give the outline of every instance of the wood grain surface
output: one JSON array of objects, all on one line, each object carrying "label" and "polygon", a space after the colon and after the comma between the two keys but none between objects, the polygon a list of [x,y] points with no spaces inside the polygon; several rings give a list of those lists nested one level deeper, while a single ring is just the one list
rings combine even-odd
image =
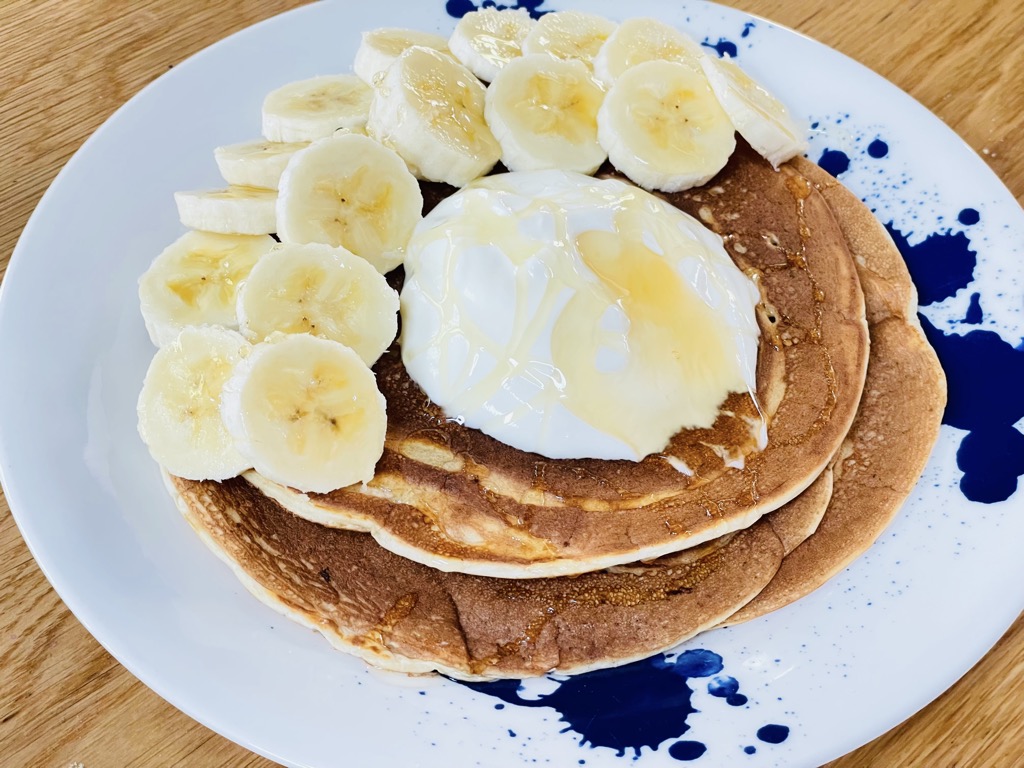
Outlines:
[{"label": "wood grain surface", "polygon": [[[119,106],[148,83],[196,51],[249,24],[301,4],[295,0],[257,0],[208,3],[197,0],[1,0],[0,11],[0,279],[25,221],[50,181],[85,139]],[[165,766],[267,766],[274,765],[200,726],[152,693],[108,655],[69,613],[36,566],[0,496],[0,765],[4,768],[157,768]],[[730,4],[796,29],[851,56],[899,85],[948,123],[986,161],[1020,201],[1024,195],[1024,19],[1019,0],[942,0],[834,2],[827,0],[735,0]],[[925,766],[932,768],[1011,768],[1024,765],[1024,619],[1019,619],[992,651],[952,689],[908,721],[855,752],[829,764],[830,768]]]}]

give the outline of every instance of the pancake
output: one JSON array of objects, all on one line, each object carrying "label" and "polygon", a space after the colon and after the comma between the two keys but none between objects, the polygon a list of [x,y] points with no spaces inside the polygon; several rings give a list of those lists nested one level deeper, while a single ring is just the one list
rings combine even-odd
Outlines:
[{"label": "pancake", "polygon": [[[180,508],[205,542],[229,564],[246,586],[265,603],[325,635],[336,646],[383,668],[414,673],[437,670],[463,680],[530,676],[552,671],[577,672],[620,664],[661,651],[709,626],[736,621],[794,598],[823,582],[874,540],[914,484],[935,439],[944,400],[944,378],[914,319],[915,292],[897,251],[860,202],[808,163],[796,162],[802,177],[814,180],[836,211],[863,274],[872,338],[867,388],[848,439],[825,471],[801,496],[748,528],[647,564],[639,563],[573,577],[510,580],[440,572],[390,553],[365,534],[320,526],[293,515],[241,478],[221,483],[167,479]],[[817,530],[803,544],[793,544],[811,528],[829,494],[832,499]],[[726,606],[748,605],[725,619]]]},{"label": "pancake", "polygon": [[[244,477],[296,515],[329,526],[369,532],[388,550],[438,569],[506,578],[534,578],[581,573],[638,560],[650,560],[744,528],[797,496],[821,474],[849,429],[860,398],[869,350],[863,296],[842,231],[824,197],[792,164],[777,171],[742,142],[725,169],[708,187],[666,197],[722,235],[734,261],[757,281],[763,299],[758,311],[762,332],[757,369],[757,405],[747,393],[730,395],[713,427],[680,431],[663,452],[640,461],[554,460],[519,451],[445,417],[406,374],[396,345],[374,367],[389,410],[386,449],[371,482],[325,494],[303,494],[250,472]],[[767,421],[767,446],[755,451],[762,413]]]},{"label": "pancake", "polygon": [[826,468],[812,484],[796,498],[769,514],[765,518],[781,541],[786,556],[816,532],[824,516],[833,493],[834,483],[832,466]]},{"label": "pancake", "polygon": [[773,577],[784,557],[783,545],[766,521],[691,550],[674,565],[638,565],[613,571],[546,579],[508,580],[441,572],[386,551],[364,533],[324,527],[291,514],[240,477],[221,483],[166,477],[168,486],[189,523],[256,597],[290,618],[323,634],[335,646],[382,668],[411,674],[438,671],[458,679],[475,680],[542,675],[550,671],[579,672],[627,663],[668,648],[721,621],[756,594]]},{"label": "pancake", "polygon": [[781,569],[762,593],[725,623],[730,625],[747,621],[787,605],[821,586],[863,553],[888,526],[919,478],[936,441],[946,400],[946,379],[935,353],[926,340],[917,317],[917,295],[903,259],[885,229],[850,191],[809,161],[800,160],[795,163],[805,177],[811,179],[835,211],[855,259],[865,294],[872,348],[861,407],[842,446],[835,467],[835,491],[817,531],[787,556]]}]

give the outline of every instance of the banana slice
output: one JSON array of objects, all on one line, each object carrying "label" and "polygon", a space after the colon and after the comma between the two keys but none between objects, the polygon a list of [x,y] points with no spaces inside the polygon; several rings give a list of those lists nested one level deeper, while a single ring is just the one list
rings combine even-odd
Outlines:
[{"label": "banana slice", "polygon": [[353,349],[367,365],[371,366],[390,345],[397,333],[398,294],[368,262],[344,249],[321,244],[282,244],[275,247],[258,262],[238,292],[237,313],[243,335],[254,341],[264,341],[276,332],[291,334],[305,333],[340,342]]},{"label": "banana slice", "polygon": [[522,43],[536,24],[525,9],[503,9],[486,8],[466,14],[457,24],[448,42],[449,49],[456,58],[482,80],[492,82],[500,70],[512,60],[522,56]]},{"label": "banana slice", "polygon": [[448,41],[439,35],[417,30],[398,28],[380,28],[362,33],[361,43],[356,53],[353,64],[353,72],[368,85],[375,85],[378,76],[383,72],[410,47],[417,46],[448,53]]},{"label": "banana slice", "polygon": [[277,206],[278,234],[283,241],[297,243],[320,243],[342,247],[365,259],[383,274],[394,268],[402,262],[406,245],[421,217],[423,201],[419,186],[401,158],[393,151],[366,136],[351,134],[321,140],[294,155],[281,178]]},{"label": "banana slice", "polygon": [[194,480],[221,480],[236,476],[252,465],[237,449],[220,415],[222,389],[234,368],[249,352],[250,346],[237,332],[215,327],[187,327],[173,342],[157,351],[148,369],[137,405],[139,433],[154,459],[171,474]]},{"label": "banana slice", "polygon": [[189,228],[223,234],[250,235],[262,235],[274,233],[277,227],[275,209],[277,194],[274,190],[245,186],[230,186],[223,189],[183,191],[174,195],[181,223]]},{"label": "banana slice", "polygon": [[328,137],[340,128],[361,130],[365,124],[372,93],[368,86],[357,77],[343,74],[317,77],[287,84],[267,94],[262,107],[262,131],[265,138],[275,142],[308,142]]},{"label": "banana slice", "polygon": [[599,50],[617,27],[615,23],[601,16],[577,11],[560,11],[543,15],[523,42],[522,49],[524,54],[546,53],[561,59],[579,59],[591,65]]},{"label": "banana slice", "polygon": [[236,144],[218,147],[214,151],[215,159],[219,170],[225,181],[232,185],[256,187],[276,190],[282,173],[291,157],[295,152],[308,146],[308,142],[272,142],[259,139]]},{"label": "banana slice", "polygon": [[795,120],[784,105],[764,87],[755,81],[729,58],[715,60],[708,56],[702,56],[701,64],[712,89],[729,116],[735,128],[753,148],[776,168],[783,162],[807,150],[806,127]]},{"label": "banana slice", "polygon": [[368,134],[394,150],[405,160],[413,174],[422,179],[443,182],[460,187],[490,171],[500,157],[501,149],[484,120],[484,87],[471,72],[450,56],[429,48],[414,46],[401,55],[377,82],[367,125]]},{"label": "banana slice", "polygon": [[613,165],[637,184],[647,189],[674,192],[705,183],[724,167],[736,145],[733,126],[711,89],[699,65],[677,62],[651,61],[637,65],[624,72],[610,89],[598,114],[598,136]]},{"label": "banana slice", "polygon": [[657,19],[639,17],[624,20],[604,43],[593,60],[595,76],[606,85],[610,85],[624,72],[633,66],[648,61],[657,60],[691,62],[701,59],[704,55],[699,44],[681,31]]},{"label": "banana slice", "polygon": [[256,346],[248,357],[240,362],[224,388],[222,404],[223,418],[241,453],[250,458],[253,467],[265,477],[302,491],[323,493],[372,478],[377,460],[382,456],[386,426],[386,404],[372,372],[354,351],[339,343],[306,335],[293,335]]},{"label": "banana slice", "polygon": [[161,347],[173,342],[184,327],[192,325],[217,325],[236,329],[236,306],[238,285],[246,279],[256,262],[274,246],[274,240],[266,236],[233,236],[193,231],[184,235],[165,249],[154,261],[139,281],[140,306],[147,330],[154,344]]},{"label": "banana slice", "polygon": [[559,60],[545,54],[533,54],[514,60],[501,71],[486,91],[485,117],[502,150],[501,161],[511,171],[559,169],[591,174],[608,158],[597,137],[597,114],[604,98],[604,90],[583,62],[576,60]]}]

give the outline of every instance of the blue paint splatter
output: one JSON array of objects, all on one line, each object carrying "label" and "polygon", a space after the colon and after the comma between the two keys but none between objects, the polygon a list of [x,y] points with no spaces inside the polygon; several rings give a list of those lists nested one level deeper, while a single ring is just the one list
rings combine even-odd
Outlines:
[{"label": "blue paint splatter", "polygon": [[870,157],[877,159],[883,158],[888,154],[889,148],[887,143],[880,139],[875,139],[868,145],[867,152]]},{"label": "blue paint splatter", "polygon": [[526,9],[531,17],[535,19],[551,11],[539,9],[545,0],[519,0],[510,4],[500,4],[492,0],[484,0],[478,5],[471,0],[446,0],[445,10],[452,18],[461,18],[468,13],[487,8],[493,8],[498,10],[517,9]]},{"label": "blue paint splatter", "polygon": [[756,734],[758,739],[764,742],[772,744],[780,744],[788,738],[790,729],[787,726],[775,724],[769,724],[759,728]]},{"label": "blue paint splatter", "polygon": [[752,746],[746,746],[743,750],[746,754],[750,755],[756,753],[756,747]]},{"label": "blue paint splatter", "polygon": [[969,226],[976,224],[980,221],[980,214],[975,208],[965,208],[959,212],[957,219],[962,225]]},{"label": "blue paint splatter", "polygon": [[679,741],[670,746],[668,752],[670,756],[679,761],[692,761],[698,759],[706,752],[707,748],[703,743],[694,741]]},{"label": "blue paint splatter", "polygon": [[736,44],[724,38],[719,38],[718,43],[712,43],[706,38],[702,41],[701,45],[715,50],[720,58],[727,56],[735,59],[739,53]]},{"label": "blue paint splatter", "polygon": [[993,503],[1008,499],[1017,489],[1018,477],[1024,473],[1024,435],[1012,426],[1005,425],[988,428],[981,428],[971,431],[962,441],[957,453],[957,465],[964,473],[960,488],[969,499],[984,503]]},{"label": "blue paint splatter", "polygon": [[833,176],[837,177],[848,170],[850,165],[850,158],[843,152],[838,150],[826,149],[822,154],[818,161],[818,165],[824,170]]},{"label": "blue paint splatter", "polygon": [[977,261],[976,252],[971,249],[969,240],[964,233],[950,231],[929,234],[921,243],[910,245],[908,238],[890,222],[886,228],[904,257],[918,290],[920,304],[927,305],[949,298],[973,281],[973,274]]},{"label": "blue paint splatter", "polygon": [[962,322],[966,324],[980,324],[983,320],[983,312],[980,303],[980,294],[976,292],[971,295],[970,302],[967,312]]},{"label": "blue paint splatter", "polygon": [[730,706],[743,706],[749,701],[745,695],[738,693],[739,685],[735,678],[726,676],[724,677],[715,677],[708,685],[708,692],[713,696],[724,698]]},{"label": "blue paint splatter", "polygon": [[[1024,344],[1016,349],[991,330],[975,330],[963,335],[942,333],[926,317],[920,316],[926,337],[937,353],[947,378],[948,398],[942,422],[968,432],[957,451],[957,466],[964,474],[960,482],[961,493],[972,502],[989,503],[1004,501],[1016,492],[1019,477],[1024,473],[1024,436],[1013,425],[1024,416],[1024,400],[1012,396],[1024,391]],[[973,281],[977,258],[965,233],[948,231],[929,235],[919,245],[911,246],[907,238],[890,223],[886,227],[904,257],[919,292],[921,303],[928,304],[948,298]],[[979,294],[974,294],[964,322],[978,324],[983,318]],[[974,209],[964,209],[959,216],[975,222],[981,218]]]},{"label": "blue paint splatter", "polygon": [[745,22],[741,35],[742,38],[747,38],[751,30],[756,26],[755,22]]},{"label": "blue paint splatter", "polygon": [[1024,436],[1012,425],[1024,416],[1024,399],[1012,396],[1024,391],[1024,348],[1015,348],[990,331],[974,330],[964,335],[942,333],[921,315],[921,322],[926,336],[938,355],[947,376],[948,398],[943,423],[968,431],[957,452],[957,465],[964,474],[959,488],[970,501],[992,503],[1005,500],[1015,493],[1020,475],[1024,474]]},{"label": "blue paint splatter", "polygon": [[724,698],[737,693],[739,688],[739,684],[737,680],[730,676],[723,676],[721,677],[716,677],[708,683],[708,692],[714,696]]},{"label": "blue paint splatter", "polygon": [[[719,655],[704,649],[686,651],[673,658],[660,655],[620,667],[576,675],[561,682],[555,690],[536,699],[522,698],[520,680],[502,680],[484,683],[463,682],[469,688],[523,707],[549,707],[559,712],[566,728],[579,734],[581,744],[614,749],[620,756],[630,749],[638,756],[643,747],[657,748],[663,742],[683,736],[690,728],[687,719],[695,710],[691,703],[692,689],[688,683],[691,678],[711,677],[723,671],[723,662]],[[693,747],[678,747],[684,753]]]}]

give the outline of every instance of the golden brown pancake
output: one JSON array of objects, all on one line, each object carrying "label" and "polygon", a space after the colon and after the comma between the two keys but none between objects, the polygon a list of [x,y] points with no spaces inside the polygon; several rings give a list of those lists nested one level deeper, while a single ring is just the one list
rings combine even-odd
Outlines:
[{"label": "golden brown pancake", "polygon": [[[575,672],[619,664],[654,653],[722,620],[724,605],[741,605],[765,585],[765,590],[734,617],[741,619],[799,596],[834,574],[874,540],[914,484],[935,439],[944,400],[944,379],[914,320],[915,293],[898,251],[857,200],[808,163],[796,162],[802,176],[815,180],[836,210],[863,273],[873,337],[867,389],[848,439],[828,469],[804,494],[751,527],[647,564],[628,565],[575,577],[510,580],[436,571],[388,552],[367,535],[319,526],[292,515],[240,478],[223,484],[168,479],[173,493],[190,523],[259,598],[296,620],[323,633],[336,646],[386,668],[414,673],[434,669],[465,679],[542,674],[552,669]],[[830,490],[833,498],[817,532],[783,556],[812,524]]]},{"label": "golden brown pancake", "polygon": [[787,555],[807,539],[814,534],[824,516],[833,492],[833,472],[831,467],[827,467],[816,480],[800,495],[778,509],[768,514],[765,518],[781,541]]},{"label": "golden brown pancake", "polygon": [[[763,300],[758,312],[763,334],[758,355],[757,398],[767,421],[767,447],[753,451],[759,414],[749,395],[731,394],[713,428],[680,431],[663,453],[640,461],[554,460],[517,450],[448,419],[409,378],[394,347],[376,365],[377,380],[389,406],[386,448],[371,482],[326,494],[303,494],[247,472],[246,479],[297,515],[330,526],[370,532],[384,548],[439,569],[509,578],[531,578],[587,572],[627,562],[652,559],[742,529],[794,498],[821,474],[850,427],[862,389],[868,350],[863,297],[845,238],[824,196],[792,165],[777,171],[744,144],[739,147],[724,171],[706,188],[667,197],[722,235],[734,261],[758,282]],[[745,454],[741,467],[726,466],[721,447]],[[693,473],[680,472],[665,456],[683,462]]]},{"label": "golden brown pancake", "polygon": [[438,571],[388,552],[363,533],[323,527],[289,513],[240,477],[220,484],[167,477],[169,488],[190,524],[259,599],[296,621],[322,633],[335,646],[380,667],[411,674],[436,670],[461,679],[537,676],[552,671],[579,672],[626,663],[670,647],[722,621],[766,585],[783,560],[783,546],[766,521],[691,550],[677,564],[623,567],[610,572],[546,579],[507,580]]},{"label": "golden brown pancake", "polygon": [[865,294],[871,339],[871,352],[861,407],[834,465],[835,487],[829,506],[816,532],[787,556],[781,569],[763,593],[724,623],[737,624],[773,611],[813,591],[852,562],[872,544],[891,521],[919,478],[936,440],[946,399],[945,377],[934,351],[927,343],[917,319],[917,295],[904,261],[884,228],[852,193],[808,160],[793,161],[803,175],[812,180],[835,211],[855,259]]}]

